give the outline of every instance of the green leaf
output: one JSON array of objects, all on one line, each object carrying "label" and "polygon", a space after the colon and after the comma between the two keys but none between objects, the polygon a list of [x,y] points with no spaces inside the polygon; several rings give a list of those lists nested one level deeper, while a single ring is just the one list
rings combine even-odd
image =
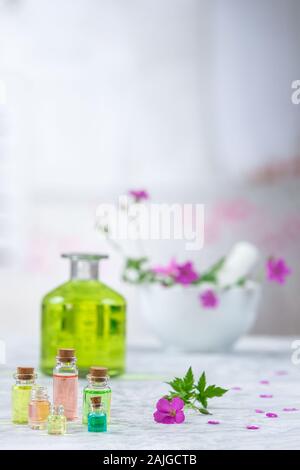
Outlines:
[{"label": "green leaf", "polygon": [[236,283],[236,285],[242,287],[244,286],[246,282],[246,278],[244,277],[240,278]]},{"label": "green leaf", "polygon": [[169,399],[176,397],[180,397],[184,402],[187,407],[198,411],[202,414],[210,414],[207,409],[208,405],[208,399],[223,396],[228,390],[212,385],[206,386],[206,375],[204,371],[199,378],[197,384],[194,383],[194,376],[191,366],[188,370],[183,378],[176,377],[168,383],[172,389],[168,395]]},{"label": "green leaf", "polygon": [[202,414],[207,415],[211,415],[211,414],[208,410],[203,408],[199,408],[199,412]]},{"label": "green leaf", "polygon": [[206,396],[204,395],[198,394],[197,393],[196,398],[202,405],[205,409],[206,409],[208,405]]},{"label": "green leaf", "polygon": [[220,397],[224,395],[228,390],[224,389],[220,387],[216,387],[215,385],[210,385],[212,386],[208,386],[205,391],[205,396],[208,398]]},{"label": "green leaf", "polygon": [[179,378],[174,378],[174,380],[170,382],[167,382],[167,384],[171,386],[175,391],[180,392],[183,390],[183,380]]},{"label": "green leaf", "polygon": [[203,372],[198,381],[197,387],[196,387],[198,391],[199,389],[200,394],[204,392],[206,385],[206,377],[205,372]]},{"label": "green leaf", "polygon": [[193,389],[194,383],[194,377],[193,372],[191,367],[190,366],[183,380],[184,384],[184,386],[185,390],[189,391]]}]

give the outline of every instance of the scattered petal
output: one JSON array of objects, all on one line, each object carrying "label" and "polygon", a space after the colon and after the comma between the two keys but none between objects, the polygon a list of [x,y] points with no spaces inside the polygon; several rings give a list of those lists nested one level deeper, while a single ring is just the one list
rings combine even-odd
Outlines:
[{"label": "scattered petal", "polygon": [[255,413],[262,414],[266,413],[262,410],[260,409],[259,409],[255,409]]},{"label": "scattered petal", "polygon": [[242,388],[238,386],[233,386],[235,387],[231,387],[231,390],[238,391],[242,390]]},{"label": "scattered petal", "polygon": [[245,427],[249,430],[256,430],[260,429],[260,427],[256,425],[249,425]]},{"label": "scattered petal", "polygon": [[275,375],[279,376],[283,376],[288,375],[288,372],[285,370],[277,370],[279,371],[275,371]]},{"label": "scattered petal", "polygon": [[260,394],[259,397],[262,398],[273,398],[273,395],[271,394]]},{"label": "scattered petal", "polygon": [[282,412],[283,411],[286,412],[290,412],[299,411],[299,409],[293,407],[291,408],[283,408]]},{"label": "scattered petal", "polygon": [[262,380],[261,379],[260,384],[266,385],[269,385],[270,382],[267,380]]},{"label": "scattered petal", "polygon": [[210,420],[206,423],[212,425],[216,425],[220,424],[220,421],[214,420]]},{"label": "scattered petal", "polygon": [[279,416],[275,413],[269,412],[267,414],[266,412],[266,417],[271,418],[276,418]]}]

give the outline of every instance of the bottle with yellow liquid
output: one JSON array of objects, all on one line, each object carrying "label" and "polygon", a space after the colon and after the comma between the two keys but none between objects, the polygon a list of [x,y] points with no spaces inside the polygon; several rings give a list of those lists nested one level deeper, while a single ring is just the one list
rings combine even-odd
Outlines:
[{"label": "bottle with yellow liquid", "polygon": [[80,376],[85,376],[92,364],[102,364],[108,368],[110,377],[123,373],[125,366],[125,338],[126,304],[125,299],[118,293],[98,280],[98,267],[99,261],[108,256],[95,254],[73,253],[61,255],[71,260],[71,279],[46,295],[42,302],[41,361],[41,370],[51,376],[55,361],[57,350],[61,348],[76,348],[77,362]]},{"label": "bottle with yellow liquid", "polygon": [[17,371],[14,377],[16,381],[12,388],[12,422],[16,424],[28,424],[28,410],[32,389],[35,384],[36,376],[35,372],[33,367],[17,367]]}]

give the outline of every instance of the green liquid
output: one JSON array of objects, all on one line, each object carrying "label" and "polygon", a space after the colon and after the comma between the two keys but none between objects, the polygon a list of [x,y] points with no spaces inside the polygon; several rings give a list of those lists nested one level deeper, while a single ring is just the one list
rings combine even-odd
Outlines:
[{"label": "green liquid", "polygon": [[54,290],[44,297],[42,304],[42,317],[41,368],[44,373],[51,375],[58,348],[75,348],[80,376],[85,376],[91,366],[96,365],[107,367],[111,376],[123,373],[125,366],[125,338],[126,304],[123,297],[108,287],[96,280],[71,280]]},{"label": "green liquid", "polygon": [[91,410],[90,405],[90,400],[91,396],[101,396],[101,402],[103,406],[107,416],[107,421],[109,424],[110,420],[111,397],[111,390],[109,389],[100,390],[94,389],[89,389],[87,388],[83,390],[83,413],[82,420],[83,424],[87,424],[88,422],[88,414],[89,414]]},{"label": "green liquid", "polygon": [[106,414],[104,413],[90,412],[88,416],[88,431],[91,432],[106,432],[107,430],[107,423]]},{"label": "green liquid", "polygon": [[32,385],[14,385],[12,388],[12,419],[13,423],[18,424],[28,424],[28,410],[31,394]]}]

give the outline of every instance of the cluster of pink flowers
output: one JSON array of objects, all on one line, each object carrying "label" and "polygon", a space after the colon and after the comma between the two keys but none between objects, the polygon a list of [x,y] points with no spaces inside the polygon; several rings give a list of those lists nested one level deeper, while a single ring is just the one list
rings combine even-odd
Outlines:
[{"label": "cluster of pink flowers", "polygon": [[[198,284],[201,279],[201,274],[196,271],[192,261],[187,261],[181,264],[177,262],[175,258],[172,258],[167,266],[162,265],[156,266],[151,269],[152,273],[156,274],[163,285],[168,284],[166,280],[171,280],[172,282],[186,287],[194,284]],[[284,284],[287,276],[291,275],[291,271],[283,258],[276,258],[270,257],[266,263],[266,276],[269,281],[278,283],[279,284]],[[203,308],[211,309],[219,307],[219,298],[212,288],[210,288],[201,292],[198,297],[199,301]],[[139,190],[130,190],[129,195],[133,198],[134,202],[138,203],[149,199],[149,193],[145,190],[141,189]]]},{"label": "cluster of pink flowers", "polygon": [[[182,264],[177,263],[175,258],[172,258],[167,266],[160,265],[152,268],[152,272],[159,276],[170,278],[176,283],[184,286],[188,286],[200,280],[201,276],[196,270],[192,262],[188,261]],[[282,258],[279,259],[271,258],[266,262],[266,276],[269,281],[284,284],[288,275],[290,275],[291,271]],[[207,289],[199,294],[199,301],[204,308],[216,308],[219,304],[219,299],[215,292],[211,289]]]}]

